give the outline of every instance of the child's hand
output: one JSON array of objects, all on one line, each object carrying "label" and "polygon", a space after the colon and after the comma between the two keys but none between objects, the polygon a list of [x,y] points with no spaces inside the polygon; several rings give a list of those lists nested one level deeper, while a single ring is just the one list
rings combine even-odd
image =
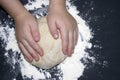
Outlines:
[{"label": "child's hand", "polygon": [[15,28],[16,36],[18,43],[19,46],[24,56],[30,61],[32,61],[34,58],[37,62],[39,59],[38,55],[42,55],[41,56],[43,55],[43,51],[42,50],[37,43],[38,40],[39,42],[40,36],[40,35],[38,31],[37,25],[37,21],[35,19],[30,13],[25,13],[27,14],[23,14],[16,17],[15,20],[16,25]]},{"label": "child's hand", "polygon": [[49,28],[53,37],[56,39],[57,39],[59,35],[58,32],[60,32],[62,41],[62,47],[63,53],[69,56],[72,56],[70,55],[74,52],[74,48],[77,42],[78,36],[78,29],[76,21],[68,12],[64,6],[56,5],[54,6],[50,6],[49,9],[48,15],[47,17]]}]

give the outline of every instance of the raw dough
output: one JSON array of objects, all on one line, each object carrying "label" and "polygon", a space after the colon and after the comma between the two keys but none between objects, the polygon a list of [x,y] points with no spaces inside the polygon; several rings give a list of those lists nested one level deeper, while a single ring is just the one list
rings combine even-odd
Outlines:
[{"label": "raw dough", "polygon": [[30,63],[36,66],[44,69],[48,69],[53,67],[57,65],[58,64],[59,64],[63,61],[64,61],[67,56],[63,54],[62,49],[61,41],[60,37],[56,40],[54,39],[50,33],[47,23],[46,17],[41,17],[43,18],[38,19],[38,25],[41,37],[40,35],[40,41],[38,43],[43,50],[44,51],[44,55],[41,57],[40,57],[39,61],[36,62],[35,60],[32,61],[34,62]]}]

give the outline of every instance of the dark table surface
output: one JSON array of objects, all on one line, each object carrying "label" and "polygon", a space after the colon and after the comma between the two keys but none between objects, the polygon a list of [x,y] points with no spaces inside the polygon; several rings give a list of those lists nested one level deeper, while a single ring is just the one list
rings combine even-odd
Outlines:
[{"label": "dark table surface", "polygon": [[[88,50],[90,55],[95,57],[98,62],[93,64],[92,62],[87,63],[87,67],[84,72],[83,74],[84,75],[80,77],[79,80],[120,80],[120,57],[119,59],[120,55],[120,37],[119,39],[120,33],[119,35],[120,30],[119,25],[120,27],[120,5],[119,0],[72,0],[74,1],[70,0],[77,6],[77,8],[80,12],[79,16],[80,14],[84,20],[85,19],[94,33],[94,36],[92,40],[91,41],[93,45],[97,45],[100,47],[92,47],[92,49],[90,50]],[[0,80],[4,80],[1,78],[5,75],[11,75],[9,72],[10,67],[5,65],[8,65],[5,63],[2,63],[6,60],[2,57],[4,52],[5,52],[3,48],[0,46],[0,76]],[[0,15],[1,19],[5,17],[5,13],[3,14],[2,10],[1,12],[0,10]],[[2,42],[0,40],[0,44],[1,46],[2,44]],[[7,78],[6,80],[11,80]],[[18,80],[20,80],[19,78]]]},{"label": "dark table surface", "polygon": [[[83,17],[88,23],[94,32],[95,33],[94,38],[90,41],[94,44],[97,44],[103,47],[101,48],[92,48],[93,52],[89,54],[96,56],[98,62],[103,63],[104,63],[105,60],[106,62],[107,60],[108,64],[106,67],[102,67],[102,65],[100,64],[95,64],[94,67],[90,67],[90,68],[85,70],[84,75],[84,76],[79,79],[82,80],[120,80],[120,46],[120,38],[119,34],[120,30],[120,8],[119,4],[120,4],[119,0],[79,0],[79,2],[75,3],[79,6],[78,8],[82,14],[81,14]],[[95,10],[90,10],[91,7],[95,8],[93,9]],[[98,53],[99,55],[99,56],[97,55]],[[86,15],[87,12],[87,17]]]}]

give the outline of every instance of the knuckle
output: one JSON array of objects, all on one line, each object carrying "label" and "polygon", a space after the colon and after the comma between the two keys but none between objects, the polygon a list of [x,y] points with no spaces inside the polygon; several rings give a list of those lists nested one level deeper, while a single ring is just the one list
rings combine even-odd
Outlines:
[{"label": "knuckle", "polygon": [[29,43],[31,46],[35,46],[35,42],[31,40],[30,39]]},{"label": "knuckle", "polygon": [[29,61],[31,62],[33,60],[31,55],[26,55],[25,58]]},{"label": "knuckle", "polygon": [[39,47],[37,44],[34,44],[33,47],[36,51],[40,48]]},{"label": "knuckle", "polygon": [[30,52],[31,56],[33,56],[35,59],[37,56],[35,52],[31,52],[31,54]]},{"label": "knuckle", "polygon": [[29,50],[30,54],[34,55],[35,51],[32,49]]}]

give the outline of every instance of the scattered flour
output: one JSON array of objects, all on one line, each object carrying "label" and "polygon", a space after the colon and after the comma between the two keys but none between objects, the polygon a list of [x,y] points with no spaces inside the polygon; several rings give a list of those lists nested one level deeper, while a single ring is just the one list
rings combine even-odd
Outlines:
[{"label": "scattered flour", "polygon": [[[82,76],[85,66],[80,60],[87,54],[88,56],[88,53],[84,50],[87,48],[91,48],[92,46],[93,45],[89,42],[92,37],[91,32],[91,31],[88,25],[86,25],[86,22],[78,15],[79,11],[77,11],[75,6],[70,4],[70,3],[68,0],[67,3],[66,3],[69,8],[68,9],[68,10],[74,17],[77,21],[78,22],[79,34],[78,44],[76,46],[74,54],[73,53],[72,57],[68,58],[62,63],[55,68],[56,69],[59,71],[60,70],[59,74],[56,73],[56,75],[60,76],[59,79],[60,80],[76,80],[81,76]],[[25,60],[21,54],[21,58],[20,60],[16,60],[15,56],[16,55],[12,56],[12,62],[14,65],[17,61],[18,62],[20,63],[20,70],[22,74],[24,80],[26,77],[31,78],[33,79],[31,80],[58,80],[54,78],[50,78],[53,76],[52,75],[50,70],[45,70],[39,69],[31,65],[27,62]],[[7,43],[5,50],[6,49],[7,52],[11,48],[14,53],[12,54],[16,54],[16,52],[20,53],[20,51],[18,47],[17,42],[15,38],[15,33],[14,28],[9,28],[9,26],[8,25],[4,27],[1,24],[0,27],[0,37],[6,41],[3,41]],[[29,0],[28,1],[30,2],[24,6],[29,10],[32,10],[40,8],[42,8],[42,5],[47,6],[48,6],[48,0],[37,0],[32,2]],[[8,56],[8,54],[6,51],[5,56]],[[61,75],[62,72],[62,77]]]}]

